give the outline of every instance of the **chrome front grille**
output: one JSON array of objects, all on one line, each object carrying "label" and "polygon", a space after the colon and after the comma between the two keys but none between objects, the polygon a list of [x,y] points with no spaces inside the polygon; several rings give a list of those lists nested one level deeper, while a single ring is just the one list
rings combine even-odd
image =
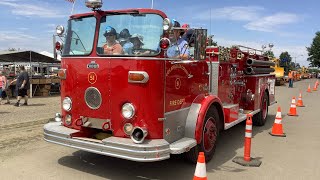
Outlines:
[{"label": "chrome front grille", "polygon": [[97,109],[101,106],[102,100],[101,94],[98,89],[93,87],[90,87],[86,89],[85,94],[85,101],[88,107],[92,109]]}]

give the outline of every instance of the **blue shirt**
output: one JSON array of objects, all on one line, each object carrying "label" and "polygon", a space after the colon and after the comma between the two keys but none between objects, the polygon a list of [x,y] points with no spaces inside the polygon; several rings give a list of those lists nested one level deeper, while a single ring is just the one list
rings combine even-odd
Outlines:
[{"label": "blue shirt", "polygon": [[169,58],[176,57],[180,55],[187,55],[189,58],[190,52],[188,46],[188,45],[187,41],[182,38],[179,38],[177,42],[177,43],[174,44],[169,47],[167,51],[167,55]]},{"label": "blue shirt", "polygon": [[126,42],[123,46],[124,55],[125,54],[133,54],[132,50],[133,48],[133,43],[129,42]]}]

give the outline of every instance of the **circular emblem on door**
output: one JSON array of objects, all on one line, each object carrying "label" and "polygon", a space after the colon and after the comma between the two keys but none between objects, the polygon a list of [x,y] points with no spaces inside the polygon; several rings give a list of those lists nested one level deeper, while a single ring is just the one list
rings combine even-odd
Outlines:
[{"label": "circular emblem on door", "polygon": [[176,89],[180,89],[181,85],[181,81],[180,78],[177,78],[175,81],[175,87]]},{"label": "circular emblem on door", "polygon": [[90,72],[88,75],[88,80],[90,84],[92,84],[96,83],[97,79],[97,76],[94,72]]}]

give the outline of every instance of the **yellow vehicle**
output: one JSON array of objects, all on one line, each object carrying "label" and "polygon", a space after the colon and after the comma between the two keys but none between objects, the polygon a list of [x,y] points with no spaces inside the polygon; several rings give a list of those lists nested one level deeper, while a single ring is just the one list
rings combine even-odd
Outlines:
[{"label": "yellow vehicle", "polygon": [[308,67],[307,69],[305,66],[302,66],[301,71],[301,77],[304,79],[306,79],[310,78],[310,75],[308,71]]},{"label": "yellow vehicle", "polygon": [[284,85],[285,81],[284,76],[284,68],[282,67],[280,67],[280,59],[276,58],[274,58],[270,61],[272,61],[276,64],[275,65],[273,68],[276,70],[270,74],[275,74],[276,78],[276,85]]}]

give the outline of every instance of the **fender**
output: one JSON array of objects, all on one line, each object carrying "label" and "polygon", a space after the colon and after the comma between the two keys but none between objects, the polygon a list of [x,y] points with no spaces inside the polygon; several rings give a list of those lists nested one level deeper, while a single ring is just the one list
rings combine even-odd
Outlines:
[{"label": "fender", "polygon": [[[196,139],[198,145],[200,143],[202,139],[202,129],[204,121],[205,116],[209,108],[213,103],[217,103],[220,107],[221,111],[219,114],[221,113],[222,117],[220,117],[223,121],[221,122],[224,122],[224,114],[221,101],[217,96],[210,94],[206,94],[208,95],[200,94],[194,101],[191,106],[187,117],[185,131],[185,137]],[[218,106],[218,110],[219,112],[219,108]]]},{"label": "fender", "polygon": [[[264,84],[263,83],[262,89],[264,90],[260,92],[260,96],[259,99],[260,97],[259,106],[260,104],[259,109],[261,107],[263,98],[266,92],[268,93],[268,97],[269,95],[269,87],[268,82]],[[270,104],[270,102],[268,102],[268,107]],[[270,97],[267,98],[270,99]]]}]

